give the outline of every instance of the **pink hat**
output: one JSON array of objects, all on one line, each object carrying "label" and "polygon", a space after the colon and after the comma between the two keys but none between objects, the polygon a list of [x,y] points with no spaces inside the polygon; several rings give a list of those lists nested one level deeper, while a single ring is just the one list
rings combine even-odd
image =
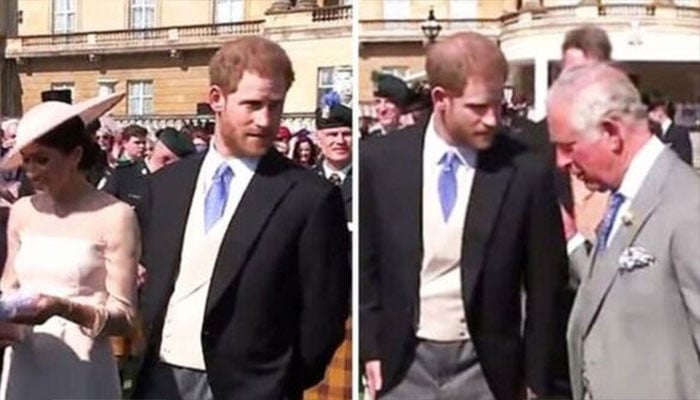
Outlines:
[{"label": "pink hat", "polygon": [[64,122],[76,116],[80,117],[85,125],[100,117],[114,106],[124,97],[124,93],[118,93],[107,96],[100,96],[72,105],[56,101],[47,101],[34,107],[24,114],[18,126],[15,144],[0,162],[0,169],[12,169],[20,166],[22,158],[20,153],[25,147]]}]

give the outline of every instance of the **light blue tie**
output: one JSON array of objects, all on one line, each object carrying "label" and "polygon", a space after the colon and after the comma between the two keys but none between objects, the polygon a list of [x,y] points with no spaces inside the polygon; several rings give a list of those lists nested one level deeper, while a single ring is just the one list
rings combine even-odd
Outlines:
[{"label": "light blue tie", "polygon": [[456,202],[457,193],[456,170],[460,161],[456,154],[451,151],[447,151],[440,160],[441,169],[438,182],[438,187],[444,222],[448,220]]},{"label": "light blue tie", "polygon": [[611,198],[610,204],[602,221],[601,222],[598,234],[597,250],[600,251],[606,248],[609,236],[611,232],[617,214],[625,199],[624,195],[618,193],[614,193]]},{"label": "light blue tie", "polygon": [[212,184],[207,193],[205,199],[205,208],[204,212],[205,232],[208,232],[211,228],[223,215],[225,210],[229,192],[230,183],[233,176],[233,172],[229,165],[224,162],[217,169],[214,176]]}]

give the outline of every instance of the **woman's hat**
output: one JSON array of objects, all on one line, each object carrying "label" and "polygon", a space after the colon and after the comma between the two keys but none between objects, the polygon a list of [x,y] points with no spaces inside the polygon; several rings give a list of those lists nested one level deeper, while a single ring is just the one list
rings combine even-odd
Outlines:
[{"label": "woman's hat", "polygon": [[125,93],[118,93],[105,96],[100,96],[72,105],[56,101],[47,101],[34,107],[24,114],[18,126],[15,144],[12,148],[0,162],[0,169],[13,169],[20,166],[22,159],[20,152],[28,145],[63,123],[76,116],[80,117],[84,124],[87,125],[101,116],[112,108],[124,97]]}]

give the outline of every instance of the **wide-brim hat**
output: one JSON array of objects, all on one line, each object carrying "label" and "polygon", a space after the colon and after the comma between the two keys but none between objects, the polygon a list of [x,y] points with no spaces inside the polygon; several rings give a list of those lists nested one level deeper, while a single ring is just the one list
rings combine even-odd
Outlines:
[{"label": "wide-brim hat", "polygon": [[48,101],[37,105],[25,113],[18,126],[14,145],[0,162],[0,169],[13,169],[20,166],[22,159],[20,152],[27,146],[61,124],[76,116],[80,117],[84,124],[87,125],[101,116],[112,108],[124,97],[125,93],[116,93],[105,96],[98,96],[72,105],[56,101]]}]

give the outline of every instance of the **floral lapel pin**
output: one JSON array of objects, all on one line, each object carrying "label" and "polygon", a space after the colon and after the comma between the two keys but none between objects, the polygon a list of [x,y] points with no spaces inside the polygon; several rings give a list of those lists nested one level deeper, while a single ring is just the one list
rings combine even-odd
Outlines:
[{"label": "floral lapel pin", "polygon": [[626,211],[621,217],[621,221],[623,225],[628,227],[633,225],[634,223],[634,216],[632,212],[630,211]]},{"label": "floral lapel pin", "polygon": [[622,272],[630,272],[635,269],[647,267],[651,265],[655,262],[655,258],[649,251],[642,247],[628,247],[623,251],[618,260],[619,266],[619,270]]}]

